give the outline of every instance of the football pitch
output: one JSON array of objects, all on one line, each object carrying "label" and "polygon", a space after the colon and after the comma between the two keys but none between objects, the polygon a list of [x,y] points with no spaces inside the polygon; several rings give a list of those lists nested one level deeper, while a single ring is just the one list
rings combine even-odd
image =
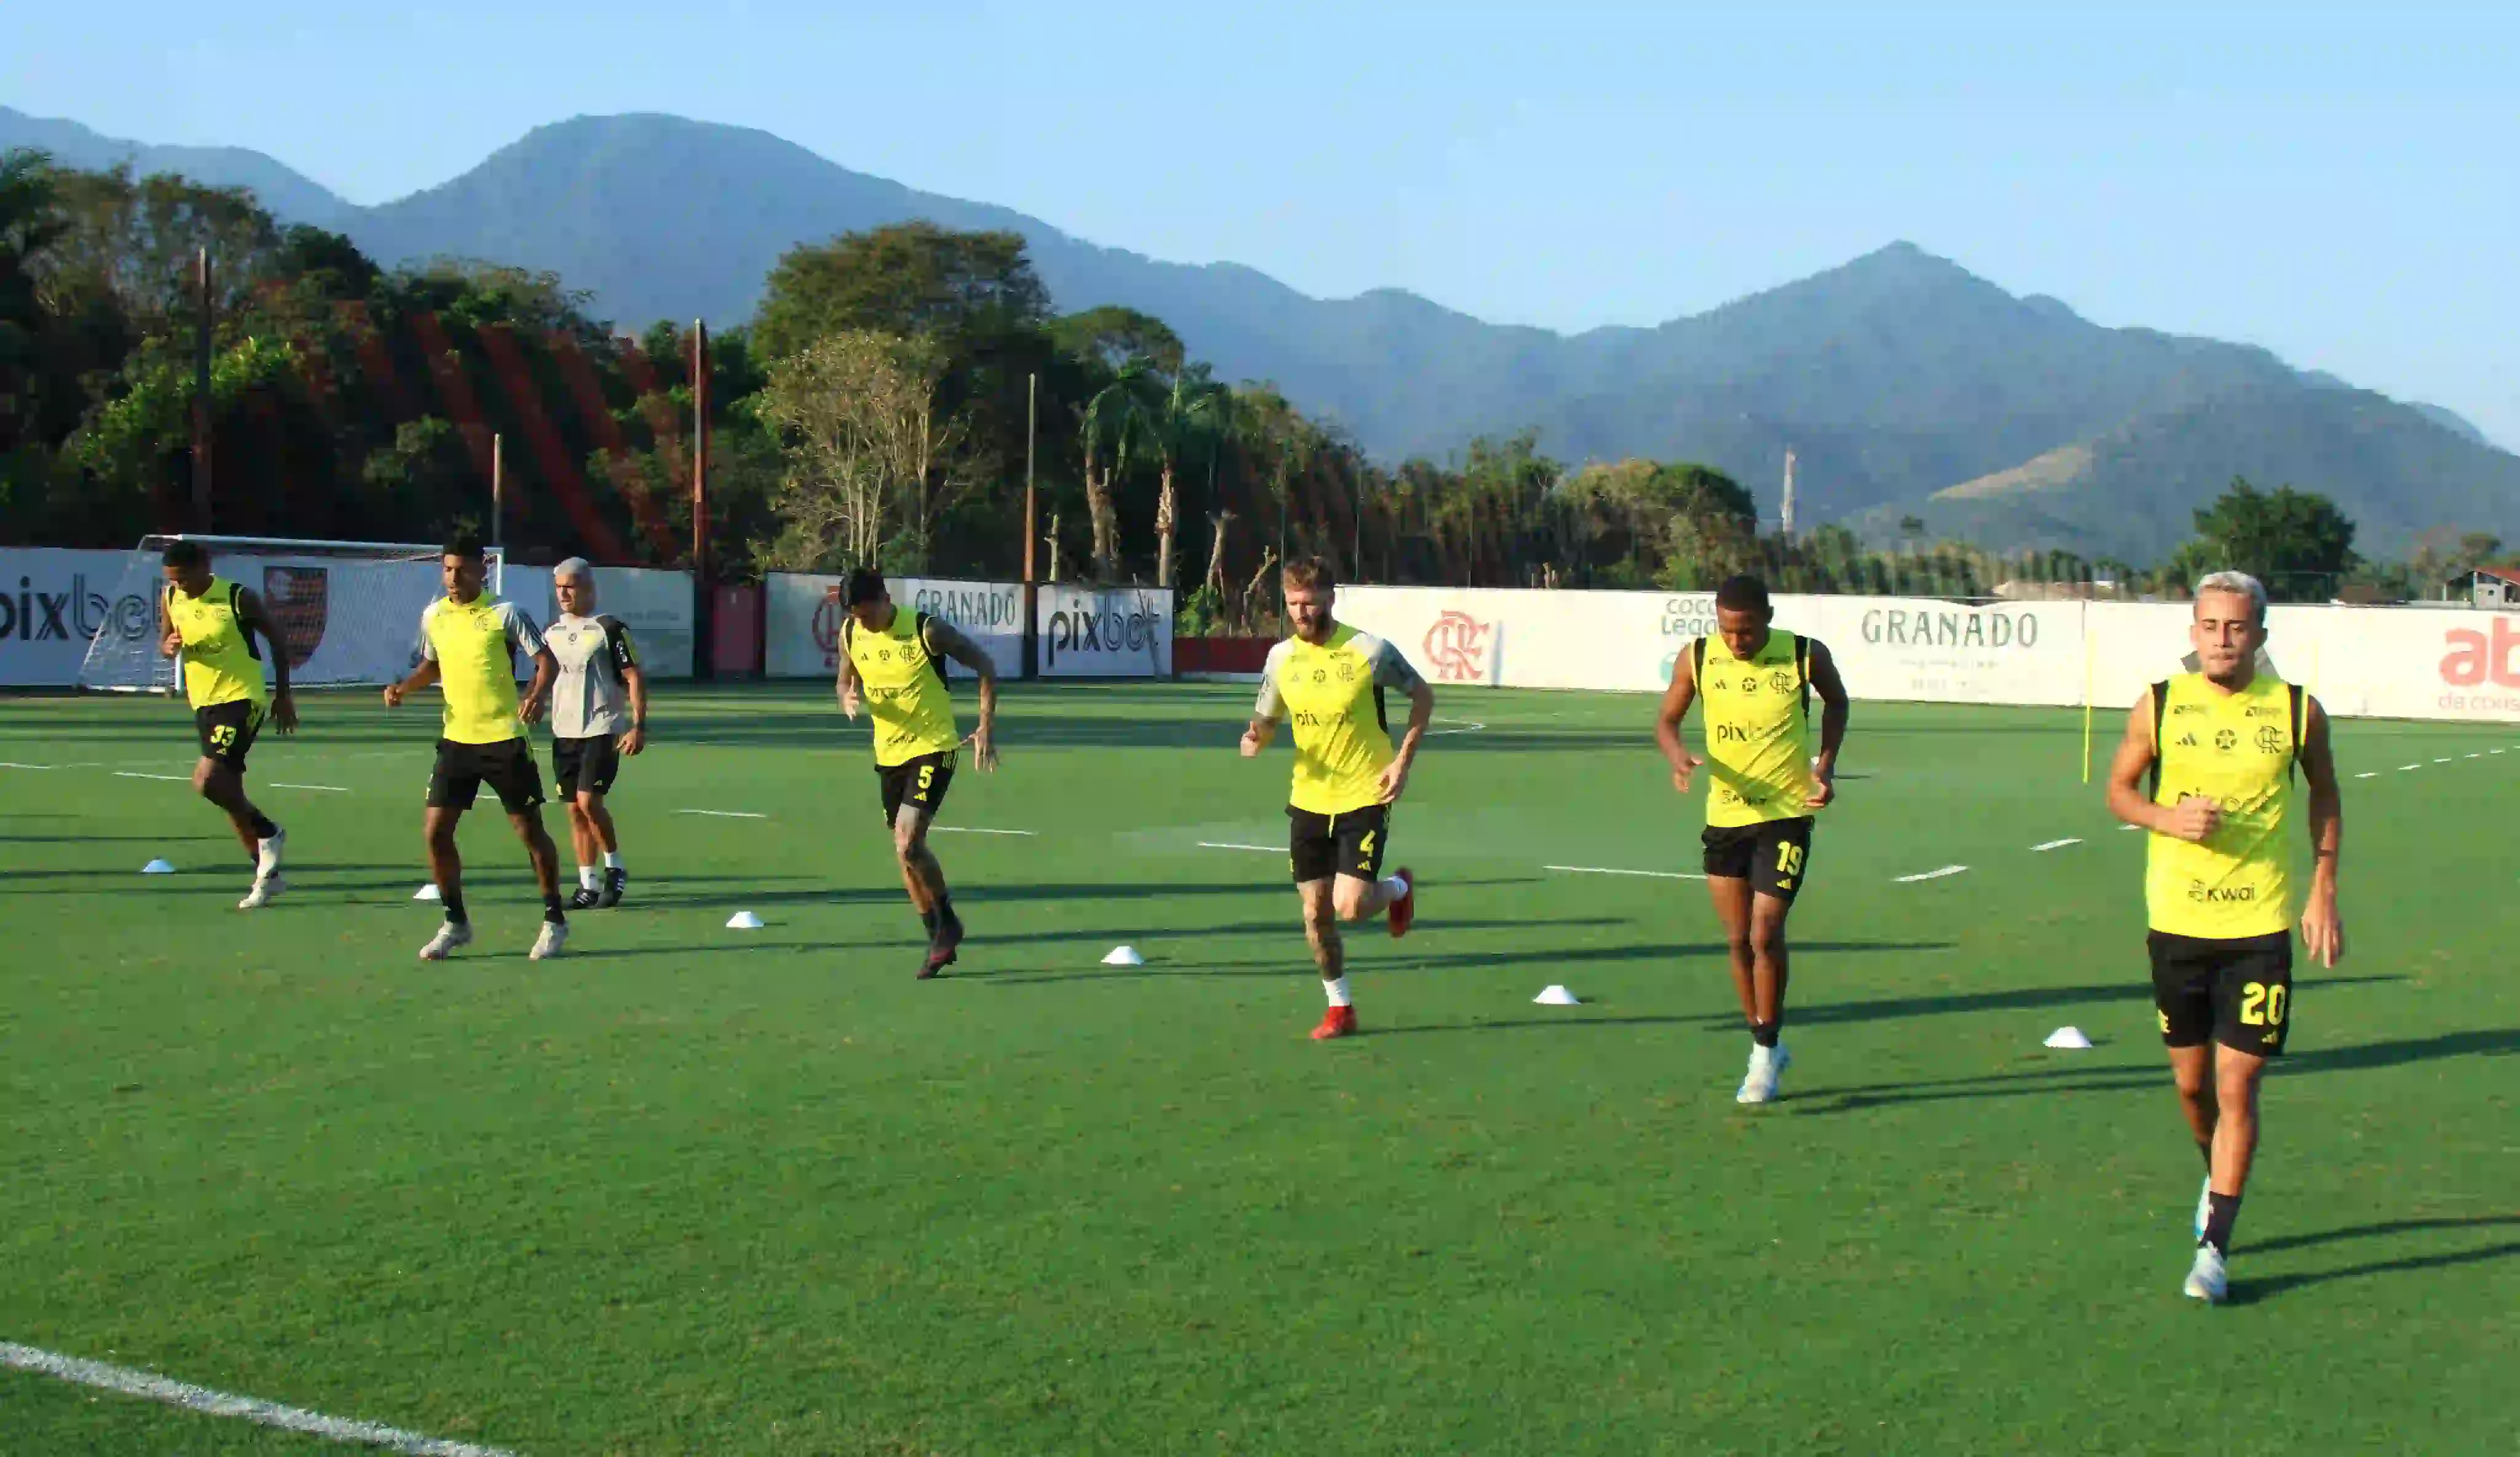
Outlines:
[{"label": "football pitch", "polygon": [[[1391,843],[1422,883],[1416,933],[1350,929],[1362,1037],[1310,1043],[1322,1003],[1284,874],[1286,750],[1237,757],[1248,688],[1193,685],[1010,687],[998,776],[958,775],[935,841],[971,936],[944,979],[913,980],[924,939],[892,869],[863,725],[807,687],[667,689],[612,798],[634,882],[621,909],[576,913],[568,957],[528,963],[538,908],[521,853],[487,795],[462,832],[476,944],[448,964],[417,962],[436,908],[413,902],[436,699],[389,714],[369,694],[307,696],[301,735],[256,746],[249,785],[290,833],[292,893],[264,912],[235,911],[248,879],[222,819],[190,792],[190,716],[162,700],[0,699],[0,1342],[513,1453],[2511,1451],[2520,1404],[2520,728],[2340,722],[2347,962],[2298,970],[2293,1049],[2268,1082],[2265,1143],[2235,1237],[2229,1306],[2182,1299],[2199,1170],[2169,1087],[2146,987],[2138,834],[2121,833],[2082,776],[2080,713],[1861,703],[1796,912],[1784,1100],[1757,1110],[1732,1103],[1747,1047],[1703,890],[1693,872],[1703,805],[1670,791],[1642,697],[1446,690]],[[224,1454],[342,1450],[326,1441],[0,1368],[0,1452]],[[2068,1024],[2096,1048],[2044,1048]],[[1533,1005],[1555,982],[1584,1005]]]}]

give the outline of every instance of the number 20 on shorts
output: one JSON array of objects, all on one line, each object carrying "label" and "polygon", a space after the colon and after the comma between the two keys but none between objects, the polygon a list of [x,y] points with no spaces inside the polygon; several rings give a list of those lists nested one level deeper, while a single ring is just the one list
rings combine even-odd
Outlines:
[{"label": "number 20 on shorts", "polygon": [[2282,1026],[2285,1020],[2288,989],[2285,985],[2249,982],[2244,986],[2239,1020],[2245,1024]]}]

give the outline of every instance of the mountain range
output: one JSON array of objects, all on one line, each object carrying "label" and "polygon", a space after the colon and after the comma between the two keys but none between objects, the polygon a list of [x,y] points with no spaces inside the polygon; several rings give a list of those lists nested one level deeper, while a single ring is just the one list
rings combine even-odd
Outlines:
[{"label": "mountain range", "polygon": [[625,328],[663,318],[740,322],[751,313],[773,262],[795,244],[912,218],[1019,232],[1060,310],[1120,303],[1162,317],[1226,379],[1273,381],[1306,412],[1340,425],[1382,459],[1458,451],[1471,435],[1538,427],[1547,452],[1573,461],[1641,455],[1706,462],[1735,475],[1775,516],[1785,449],[1796,454],[1800,524],[1840,520],[1873,541],[1948,534],[1998,548],[2049,547],[2148,562],[2189,535],[2188,514],[2238,476],[2328,494],[2358,523],[2364,554],[2395,557],[2432,528],[2485,529],[2520,539],[2520,463],[2450,410],[2390,399],[2240,343],[2090,323],[2054,297],[2015,296],[1946,259],[1899,242],[1819,274],[1651,328],[1609,327],[1573,335],[1484,322],[1397,289],[1315,299],[1242,264],[1167,262],[1090,243],[1006,207],[927,194],[847,169],[766,132],[653,114],[585,117],[540,126],[446,184],[370,208],[351,204],[268,157],[242,149],[147,146],[0,108],[0,147],[39,146],[73,166],[116,163],[251,189],[279,216],[342,231],[384,263],[457,255],[554,271]]}]

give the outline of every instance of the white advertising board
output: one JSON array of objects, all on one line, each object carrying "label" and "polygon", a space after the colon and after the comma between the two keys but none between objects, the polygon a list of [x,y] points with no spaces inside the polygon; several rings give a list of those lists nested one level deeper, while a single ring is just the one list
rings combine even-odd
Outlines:
[{"label": "white advertising board", "polygon": [[1040,673],[1045,677],[1170,677],[1172,670],[1173,596],[1169,589],[1140,588],[1088,589],[1061,585],[1043,585],[1037,589],[1036,611]]},{"label": "white advertising board", "polygon": [[0,687],[66,687],[74,683],[93,637],[107,631],[154,655],[156,609],[152,596],[120,591],[128,551],[0,548]]},{"label": "white advertising board", "polygon": [[[845,578],[832,574],[771,573],[765,579],[765,672],[772,677],[829,677],[836,671],[839,622],[845,612],[838,599]],[[1018,677],[1021,668],[1022,590],[1019,584],[946,579],[898,577],[886,581],[895,605],[938,616],[962,629],[986,651],[1001,677]],[[968,669],[948,661],[949,677],[970,677]]]},{"label": "white advertising board", "polygon": [[[687,678],[692,676],[697,618],[691,574],[679,570],[599,566],[595,570],[598,614],[615,616],[627,626],[646,672],[657,678]],[[509,565],[503,570],[501,594],[530,615],[538,625],[547,629],[560,614],[550,568]]]}]

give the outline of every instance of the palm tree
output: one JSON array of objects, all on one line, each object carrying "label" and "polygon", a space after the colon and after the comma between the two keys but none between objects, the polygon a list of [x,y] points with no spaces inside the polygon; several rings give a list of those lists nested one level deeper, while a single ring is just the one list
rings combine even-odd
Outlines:
[{"label": "palm tree", "polygon": [[[1163,379],[1155,363],[1142,356],[1125,362],[1111,381],[1087,405],[1082,432],[1085,454],[1085,483],[1093,531],[1093,556],[1098,578],[1108,583],[1118,577],[1118,526],[1113,487],[1114,475],[1125,475],[1132,441],[1157,439]],[[1114,455],[1110,463],[1098,471],[1099,453],[1107,443]]]},{"label": "palm tree", "polygon": [[1202,442],[1207,445],[1212,477],[1220,436],[1231,426],[1233,391],[1211,378],[1208,365],[1198,362],[1175,375],[1170,389],[1150,423],[1152,439],[1160,458],[1160,482],[1155,525],[1158,537],[1157,587],[1174,587],[1174,560],[1178,519],[1177,468],[1190,451]]}]

